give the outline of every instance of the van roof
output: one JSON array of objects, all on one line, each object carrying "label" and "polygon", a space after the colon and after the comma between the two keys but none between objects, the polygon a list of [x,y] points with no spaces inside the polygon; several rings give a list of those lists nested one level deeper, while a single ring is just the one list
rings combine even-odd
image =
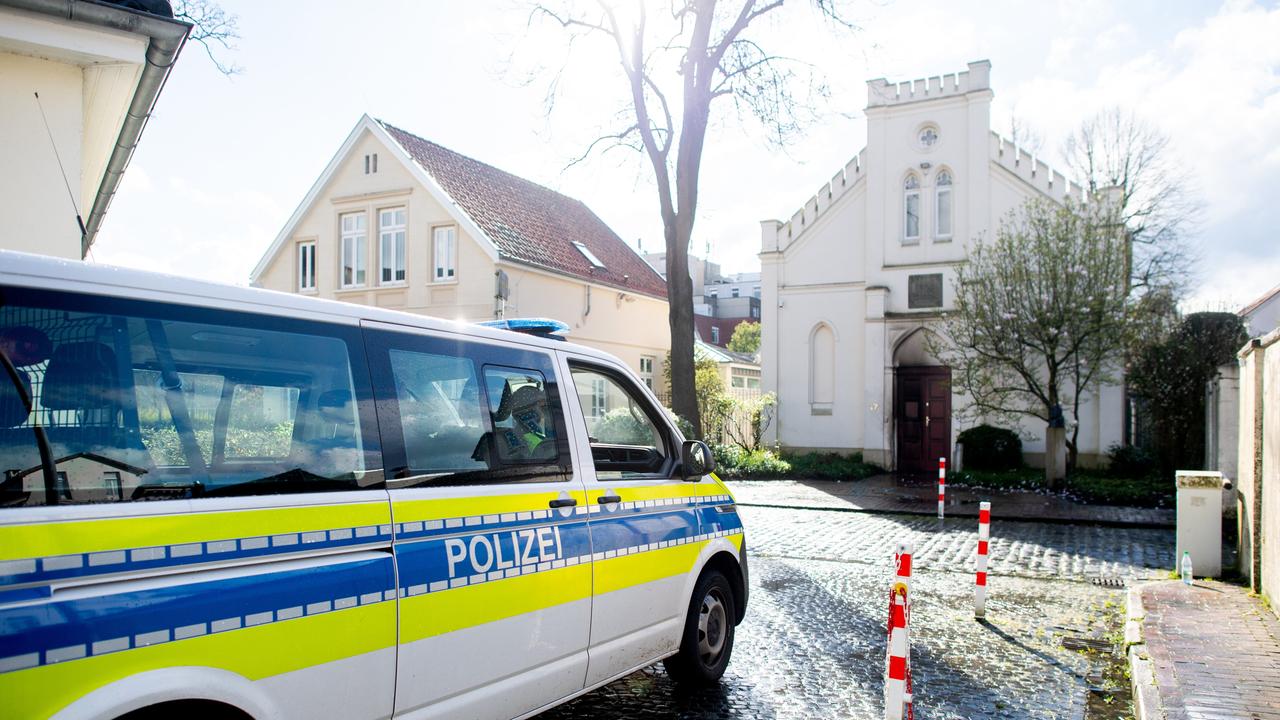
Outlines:
[{"label": "van roof", "polygon": [[182,304],[288,317],[309,316],[313,319],[346,324],[357,324],[361,321],[381,322],[574,353],[613,360],[609,354],[578,344],[430,316],[270,290],[219,283],[175,275],[4,250],[0,250],[0,283],[25,287],[73,292],[91,292],[124,298],[174,302]]}]

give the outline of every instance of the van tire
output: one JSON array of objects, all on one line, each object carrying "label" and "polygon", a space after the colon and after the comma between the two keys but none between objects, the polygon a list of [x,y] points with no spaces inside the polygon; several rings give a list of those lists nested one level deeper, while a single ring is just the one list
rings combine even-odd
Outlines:
[{"label": "van tire", "polygon": [[707,686],[717,684],[724,672],[730,659],[734,642],[736,610],[734,594],[730,582],[719,570],[708,569],[696,584],[689,606],[679,651],[663,661],[668,675],[678,684],[690,686]]}]

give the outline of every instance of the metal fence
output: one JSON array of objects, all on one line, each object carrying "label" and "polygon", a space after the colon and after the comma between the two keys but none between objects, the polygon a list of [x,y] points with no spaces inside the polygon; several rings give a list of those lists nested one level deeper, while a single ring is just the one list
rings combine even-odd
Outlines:
[{"label": "metal fence", "polygon": [[[734,443],[743,442],[755,436],[755,411],[763,394],[759,388],[725,388],[725,394],[734,401],[719,428],[703,428],[709,436],[702,438],[709,442],[720,443]],[[655,393],[665,408],[671,409],[671,396],[669,391]]]}]

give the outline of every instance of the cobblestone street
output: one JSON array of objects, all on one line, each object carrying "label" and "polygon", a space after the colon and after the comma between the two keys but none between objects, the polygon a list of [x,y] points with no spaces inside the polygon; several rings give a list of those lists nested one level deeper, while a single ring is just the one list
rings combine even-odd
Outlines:
[{"label": "cobblestone street", "polygon": [[890,558],[896,541],[909,541],[916,547],[912,655],[916,718],[1083,718],[1099,664],[1096,657],[1062,647],[1063,637],[1094,637],[1118,630],[1114,609],[1125,601],[1114,580],[1160,577],[1173,562],[1173,531],[993,521],[988,624],[972,619],[972,559],[976,544],[976,523],[970,518],[946,520],[824,511],[743,507],[751,558],[751,597],[746,621],[739,628],[734,657],[720,688],[684,695],[674,688],[659,666],[641,671],[542,716],[546,718],[872,718],[880,716]]}]

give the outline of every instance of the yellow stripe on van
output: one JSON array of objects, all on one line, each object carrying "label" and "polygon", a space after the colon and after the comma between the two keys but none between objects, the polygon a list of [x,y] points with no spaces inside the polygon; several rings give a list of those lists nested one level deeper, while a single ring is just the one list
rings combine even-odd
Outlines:
[{"label": "yellow stripe on van", "polygon": [[591,594],[592,567],[590,563],[572,566],[401,599],[400,635],[402,644],[537,611],[577,600],[589,598]]},{"label": "yellow stripe on van", "polygon": [[702,541],[618,557],[597,560],[593,563],[595,578],[595,593],[598,595],[673,576],[688,574],[708,541]]},{"label": "yellow stripe on van", "polygon": [[[467,517],[549,509],[549,502],[561,496],[559,491],[503,495],[482,495],[454,498],[404,499],[397,497],[396,491],[391,491],[396,523]],[[586,502],[586,493],[580,490],[568,491],[569,496],[577,500],[580,506]],[[552,519],[560,519],[556,514]]]},{"label": "yellow stripe on van", "polygon": [[0,560],[8,560],[187,543],[385,524],[390,524],[389,508],[384,501],[313,506],[207,512],[178,513],[166,515],[0,526]]},{"label": "yellow stripe on van", "polygon": [[9,718],[46,718],[93,690],[135,674],[163,668],[190,666],[220,668],[254,680],[395,646],[396,603],[384,602],[375,604],[98,656],[0,674],[0,713]]}]

